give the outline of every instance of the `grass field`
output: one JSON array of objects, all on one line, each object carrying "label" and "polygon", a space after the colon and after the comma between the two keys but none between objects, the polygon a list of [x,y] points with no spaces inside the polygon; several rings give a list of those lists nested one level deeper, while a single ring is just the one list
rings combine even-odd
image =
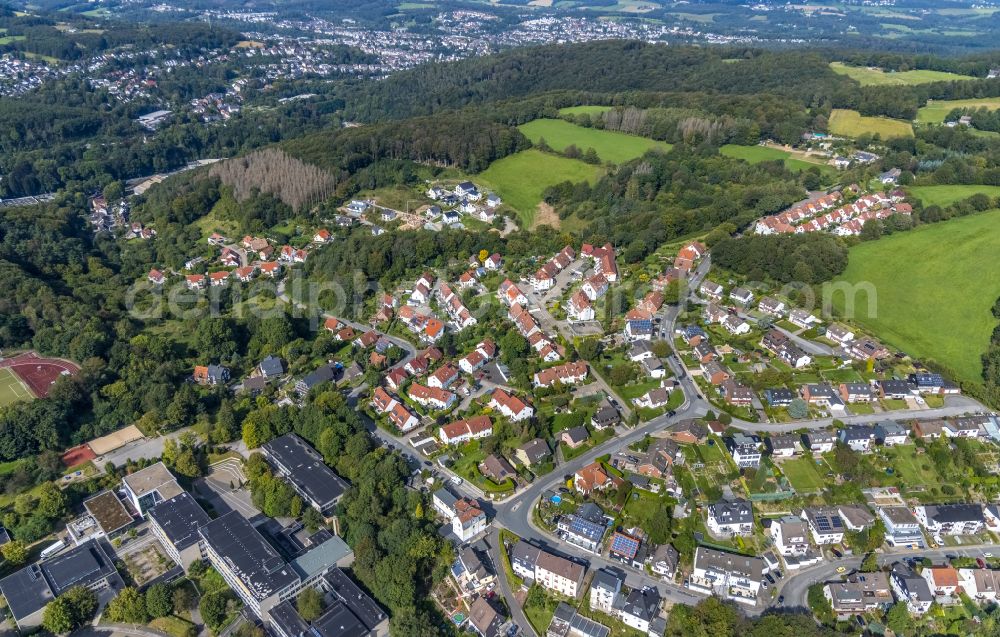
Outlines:
[{"label": "grass field", "polygon": [[[918,228],[873,242],[863,243],[851,248],[848,267],[838,281],[872,284],[878,298],[870,304],[867,293],[854,294],[854,319],[890,344],[914,356],[935,360],[951,369],[960,381],[981,382],[981,354],[986,350],[996,322],[990,311],[1000,292],[1000,261],[985,256],[1000,252],[1000,235],[995,230],[1000,220],[1000,209]],[[833,301],[839,312],[845,312],[844,294],[835,294]]]},{"label": "grass field", "polygon": [[10,370],[6,368],[0,368],[0,407],[10,404],[19,400],[29,400],[33,397],[30,392],[21,380]]},{"label": "grass field", "polygon": [[727,156],[744,160],[752,164],[766,161],[783,160],[785,166],[791,171],[799,172],[814,167],[819,168],[821,172],[831,174],[836,172],[832,166],[822,163],[809,161],[793,157],[791,153],[780,149],[757,145],[753,146],[746,146],[731,144],[720,147],[720,153]]},{"label": "grass field", "polygon": [[579,106],[567,107],[558,110],[559,115],[594,115],[603,113],[612,109],[612,106],[588,105],[583,105]]},{"label": "grass field", "polygon": [[950,111],[956,108],[976,108],[985,107],[991,110],[1000,109],[1000,98],[981,98],[977,99],[947,100],[939,101],[931,100],[923,107],[918,110],[916,121],[920,123],[943,123],[946,117]]},{"label": "grass field", "polygon": [[985,194],[991,197],[1000,197],[1000,186],[976,185],[941,185],[937,186],[915,186],[908,189],[909,193],[920,200],[925,205],[933,205],[946,206],[979,193]]},{"label": "grass field", "polygon": [[584,181],[595,182],[603,172],[600,167],[533,149],[529,149],[496,161],[485,171],[474,178],[500,195],[506,204],[518,212],[523,227],[531,227],[544,190],[550,186],[566,181],[577,182]]},{"label": "grass field", "polygon": [[866,133],[878,134],[884,139],[895,137],[913,137],[912,125],[908,122],[882,117],[869,117],[860,115],[857,111],[842,109],[833,109],[829,122],[829,131],[833,134],[848,137],[857,137]]},{"label": "grass field", "polygon": [[887,73],[879,69],[872,69],[865,67],[855,67],[846,65],[840,62],[831,62],[830,67],[834,72],[847,76],[859,82],[862,86],[885,85],[915,85],[941,81],[970,80],[977,79],[973,77],[944,72],[925,70],[916,70],[901,72],[891,72]]},{"label": "grass field", "polygon": [[795,490],[799,492],[810,492],[822,489],[825,483],[814,458],[810,454],[796,458],[785,460],[780,463],[779,467]]},{"label": "grass field", "polygon": [[551,149],[561,151],[573,144],[582,152],[589,148],[594,148],[601,160],[618,164],[641,156],[650,149],[669,150],[672,145],[646,138],[617,132],[579,126],[560,119],[538,119],[519,126],[520,131],[536,144],[543,138]]}]

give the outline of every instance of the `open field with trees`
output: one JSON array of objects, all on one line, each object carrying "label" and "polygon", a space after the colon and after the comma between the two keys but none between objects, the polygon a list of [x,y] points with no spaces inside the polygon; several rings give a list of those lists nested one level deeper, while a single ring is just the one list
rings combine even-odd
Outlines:
[{"label": "open field with trees", "polygon": [[780,160],[784,162],[785,167],[792,171],[803,171],[814,167],[819,168],[822,172],[831,174],[835,173],[835,168],[818,160],[812,161],[799,158],[789,152],[776,148],[758,145],[754,146],[748,146],[732,144],[726,144],[719,149],[722,154],[733,158],[742,159],[752,164],[767,161],[773,161]]},{"label": "open field with trees", "polygon": [[865,134],[879,135],[884,139],[895,137],[913,137],[912,125],[905,121],[881,117],[874,117],[862,116],[858,111],[843,109],[833,109],[829,121],[829,130],[832,134],[850,137],[858,137]]},{"label": "open field with trees", "polygon": [[[838,281],[873,284],[877,295],[869,315],[867,294],[859,293],[854,299],[854,320],[887,342],[916,357],[935,360],[953,372],[957,381],[982,383],[981,354],[987,349],[996,321],[990,311],[1000,292],[1000,263],[985,257],[1000,251],[1000,236],[994,231],[1000,220],[1000,209],[988,212],[923,227],[851,248],[848,267]],[[838,294],[833,302],[839,313],[845,310],[844,295]]]},{"label": "open field with trees", "polygon": [[915,186],[908,189],[909,193],[918,199],[926,206],[934,205],[946,206],[968,198],[977,194],[984,194],[990,197],[1000,197],[1000,186],[976,185],[964,185],[948,184],[950,185]]},{"label": "open field with trees", "polygon": [[944,100],[939,101],[929,100],[926,106],[919,109],[916,120],[919,123],[943,123],[950,112],[957,108],[986,108],[990,110],[1000,109],[1000,98],[976,98],[974,99]]},{"label": "open field with trees", "polygon": [[844,75],[859,82],[863,86],[905,85],[909,86],[942,81],[971,80],[977,79],[970,76],[938,71],[926,70],[915,70],[887,73],[879,69],[863,67],[849,66],[841,62],[831,62],[830,67],[834,72]]},{"label": "open field with trees", "polygon": [[601,168],[574,159],[570,159],[534,149],[529,149],[501,159],[490,165],[488,169],[474,178],[499,194],[505,203],[517,211],[523,227],[529,227],[533,222],[538,205],[542,200],[542,194],[546,188],[565,181],[576,182],[586,181],[591,183],[595,182],[603,172]]},{"label": "open field with trees", "polygon": [[622,163],[639,157],[649,150],[654,148],[668,151],[672,145],[650,139],[618,132],[584,127],[559,119],[538,119],[519,126],[519,130],[531,140],[533,144],[537,144],[543,139],[550,148],[562,152],[572,144],[582,153],[590,148],[594,149],[602,162]]}]

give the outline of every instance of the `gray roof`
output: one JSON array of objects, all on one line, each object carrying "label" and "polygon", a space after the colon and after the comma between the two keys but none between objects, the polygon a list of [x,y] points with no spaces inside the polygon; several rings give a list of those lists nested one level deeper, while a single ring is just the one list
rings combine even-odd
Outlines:
[{"label": "gray roof", "polygon": [[908,433],[908,429],[899,423],[891,420],[885,420],[877,423],[875,429],[877,437],[882,438],[890,436],[907,435]]},{"label": "gray roof", "polygon": [[306,499],[317,504],[321,512],[326,514],[334,507],[337,501],[348,488],[348,484],[327,466],[320,455],[306,441],[294,434],[286,434],[264,444],[261,449],[271,463],[278,466],[280,472],[292,485],[295,490]]},{"label": "gray roof", "polygon": [[623,607],[622,612],[644,620],[649,621],[658,615],[661,601],[657,589],[653,588],[649,588],[644,590],[634,589],[627,596]]},{"label": "gray roof", "polygon": [[294,604],[291,600],[287,600],[271,608],[268,612],[272,622],[281,627],[282,630],[293,637],[305,637],[309,632],[309,626],[307,622],[301,618]]},{"label": "gray roof", "polygon": [[895,580],[899,582],[903,591],[908,597],[917,601],[926,602],[931,602],[935,599],[929,588],[927,581],[910,568],[899,561],[892,566],[892,575]]},{"label": "gray roof", "polygon": [[880,508],[880,513],[894,525],[918,525],[918,520],[909,508],[904,506],[889,506]]},{"label": "gray roof", "polygon": [[75,586],[88,586],[111,576],[116,576],[117,571],[98,541],[92,539],[82,544],[41,562],[25,567],[0,581],[0,588],[15,619],[19,620],[40,611],[53,599]]},{"label": "gray roof", "polygon": [[338,563],[344,558],[352,554],[350,547],[338,536],[332,536],[321,544],[310,549],[306,552],[292,560],[290,565],[304,581],[315,575]]},{"label": "gray roof", "polygon": [[370,631],[388,618],[386,612],[377,604],[373,598],[366,593],[340,568],[335,568],[326,574],[324,578],[332,594],[349,608],[350,612],[360,620]]},{"label": "gray roof", "polygon": [[322,615],[313,622],[313,632],[320,637],[355,637],[368,635],[369,630],[361,621],[343,602],[335,601],[326,610]]},{"label": "gray roof", "polygon": [[694,562],[695,567],[743,576],[754,581],[759,581],[763,578],[764,562],[761,558],[740,555],[699,546],[696,550]]},{"label": "gray roof", "polygon": [[284,374],[284,366],[280,358],[274,355],[270,355],[262,360],[259,366],[261,373],[266,376],[274,376]]},{"label": "gray roof", "polygon": [[564,431],[562,435],[567,435],[572,441],[578,443],[587,440],[589,437],[589,432],[584,426],[578,426]]},{"label": "gray roof", "polygon": [[625,579],[617,573],[611,570],[604,568],[596,570],[591,584],[592,588],[598,588],[616,592],[620,590]]},{"label": "gray roof", "polygon": [[537,438],[527,442],[519,448],[524,451],[529,461],[533,464],[551,455],[551,451],[545,441],[539,438]]},{"label": "gray roof", "polygon": [[182,550],[198,542],[200,538],[198,529],[209,522],[211,518],[189,493],[185,492],[160,503],[147,512],[148,516],[159,526],[168,539],[178,550]]},{"label": "gray roof", "polygon": [[201,527],[199,533],[208,545],[220,556],[248,590],[258,600],[263,600],[288,586],[300,581],[300,577],[266,541],[256,529],[237,511],[231,511]]},{"label": "gray roof", "polygon": [[741,500],[731,502],[721,501],[709,506],[709,514],[721,525],[740,524],[746,524],[753,523],[753,513],[751,504],[747,501]]},{"label": "gray roof", "polygon": [[948,504],[946,505],[934,505],[926,506],[925,509],[928,520],[943,524],[970,521],[977,521],[982,522],[984,517],[982,504]]}]

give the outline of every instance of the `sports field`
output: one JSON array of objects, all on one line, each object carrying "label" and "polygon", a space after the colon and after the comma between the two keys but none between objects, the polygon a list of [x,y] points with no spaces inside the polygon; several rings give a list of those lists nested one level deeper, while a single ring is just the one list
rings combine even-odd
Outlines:
[{"label": "sports field", "polygon": [[0,407],[10,404],[19,400],[31,400],[33,397],[25,385],[10,369],[4,368],[0,368]]},{"label": "sports field", "polygon": [[933,205],[946,206],[965,199],[976,194],[984,194],[991,197],[1000,197],[1000,186],[978,185],[937,185],[935,186],[914,186],[907,189],[912,196],[918,198],[925,205]]},{"label": "sports field", "polygon": [[603,113],[611,109],[611,106],[590,105],[583,105],[579,106],[567,107],[558,110],[559,115],[595,115]]},{"label": "sports field", "polygon": [[538,119],[519,126],[519,130],[536,145],[543,138],[550,148],[560,151],[573,144],[582,152],[592,147],[603,162],[622,163],[641,156],[647,151],[654,148],[666,151],[672,148],[670,144],[642,137],[616,132],[579,126],[560,119]]},{"label": "sports field", "polygon": [[849,66],[841,62],[830,62],[830,68],[836,73],[847,76],[857,81],[863,86],[886,85],[916,85],[941,81],[972,80],[977,78],[952,73],[927,70],[915,70],[900,72],[885,72],[881,70],[862,67]]},{"label": "sports field", "polygon": [[[1000,234],[995,231],[1000,219],[1000,209],[934,224],[857,245],[850,249],[848,268],[837,281],[874,286],[876,299],[871,304],[866,293],[855,294],[853,319],[890,344],[916,357],[935,360],[951,369],[960,381],[981,382],[981,355],[987,349],[991,334],[997,323],[990,310],[1000,294],[1000,261],[986,256],[1000,253]],[[836,294],[832,300],[838,311],[845,311],[845,294]]]},{"label": "sports field", "polygon": [[943,123],[947,115],[955,108],[977,108],[985,107],[991,110],[1000,109],[1000,98],[979,98],[977,99],[947,100],[938,101],[932,100],[928,101],[927,105],[918,110],[916,121],[919,123]]},{"label": "sports field", "polygon": [[566,181],[576,182],[587,181],[593,183],[604,173],[602,168],[582,162],[533,149],[529,149],[501,159],[492,163],[488,169],[475,177],[476,182],[481,182],[490,189],[500,194],[506,204],[518,212],[522,227],[530,227],[533,223],[544,190],[553,185]]},{"label": "sports field", "polygon": [[785,166],[788,170],[797,172],[809,169],[814,167],[819,168],[821,172],[835,174],[835,168],[818,160],[814,162],[795,157],[790,152],[775,148],[757,145],[753,146],[747,146],[731,144],[720,147],[720,153],[727,156],[744,160],[752,164],[767,161],[783,160]]},{"label": "sports field", "polygon": [[878,134],[884,139],[895,137],[913,137],[912,125],[905,121],[881,117],[873,117],[863,116],[855,110],[833,109],[828,125],[830,133],[847,137],[857,137],[864,134]]}]

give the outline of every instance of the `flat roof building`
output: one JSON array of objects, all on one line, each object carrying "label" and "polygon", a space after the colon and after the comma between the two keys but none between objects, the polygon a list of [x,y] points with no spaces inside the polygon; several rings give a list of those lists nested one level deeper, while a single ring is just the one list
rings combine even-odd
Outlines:
[{"label": "flat roof building", "polygon": [[149,510],[147,515],[151,529],[172,559],[187,571],[191,564],[204,558],[204,549],[198,529],[210,522],[211,518],[189,493],[184,493],[164,501]]},{"label": "flat roof building", "polygon": [[137,512],[144,517],[147,510],[161,502],[179,495],[183,490],[163,462],[159,462],[122,478],[123,486],[129,499]]},{"label": "flat roof building", "polygon": [[12,616],[19,629],[26,630],[39,626],[42,620],[44,609],[47,604],[73,587],[80,586],[93,590],[99,590],[109,587],[117,589],[123,588],[124,584],[113,563],[97,540],[90,540],[56,556],[21,569],[0,581],[0,591],[6,599]]},{"label": "flat roof building", "polygon": [[267,612],[267,623],[279,637],[384,637],[388,635],[388,614],[340,568],[330,569],[321,580],[317,582],[319,589],[326,593],[328,605],[323,614],[310,624],[299,615],[293,600],[286,600],[276,605]]},{"label": "flat roof building", "polygon": [[305,440],[294,434],[286,434],[270,441],[262,446],[262,451],[269,462],[283,478],[287,479],[297,493],[324,516],[330,516],[337,502],[350,485],[326,465],[322,457]]}]

